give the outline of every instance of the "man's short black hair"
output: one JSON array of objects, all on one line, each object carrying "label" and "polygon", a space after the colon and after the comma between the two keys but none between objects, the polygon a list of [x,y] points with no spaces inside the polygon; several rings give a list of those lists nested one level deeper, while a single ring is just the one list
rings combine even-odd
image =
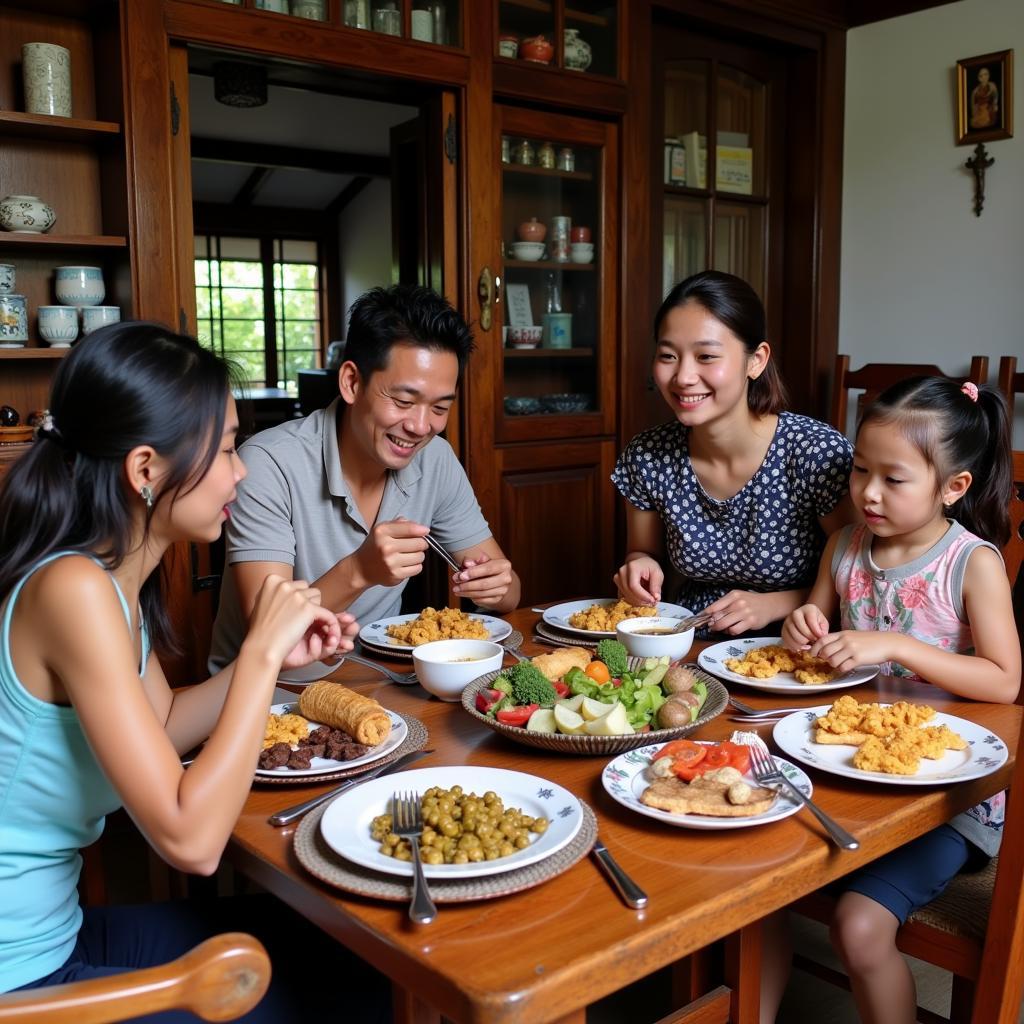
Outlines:
[{"label": "man's short black hair", "polygon": [[387,366],[392,347],[397,344],[408,344],[433,350],[450,352],[457,356],[460,380],[474,346],[472,332],[464,319],[443,296],[428,288],[416,285],[398,284],[387,288],[377,287],[366,292],[358,298],[349,310],[349,323],[343,358],[354,363],[364,381]]}]

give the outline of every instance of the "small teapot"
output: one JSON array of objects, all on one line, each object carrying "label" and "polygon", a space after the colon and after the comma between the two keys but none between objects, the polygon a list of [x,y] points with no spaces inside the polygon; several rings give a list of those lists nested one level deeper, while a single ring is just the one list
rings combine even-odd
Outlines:
[{"label": "small teapot", "polygon": [[525,221],[519,224],[517,228],[517,233],[518,237],[521,241],[532,242],[543,242],[547,233],[547,226],[543,223],[538,221],[537,217],[532,217],[529,221]]},{"label": "small teapot", "polygon": [[538,63],[549,64],[554,56],[554,49],[552,44],[543,34],[521,40],[519,47],[519,55],[521,59]]}]

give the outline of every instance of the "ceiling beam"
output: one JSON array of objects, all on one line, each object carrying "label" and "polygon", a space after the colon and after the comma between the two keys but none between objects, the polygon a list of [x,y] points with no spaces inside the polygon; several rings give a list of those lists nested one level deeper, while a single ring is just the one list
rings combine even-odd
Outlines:
[{"label": "ceiling beam", "polygon": [[322,171],[327,173],[368,175],[372,177],[390,177],[390,157],[307,148],[197,137],[191,139],[191,157],[195,160],[220,163],[251,165],[257,167]]},{"label": "ceiling beam", "polygon": [[352,179],[328,205],[324,210],[326,217],[337,217],[365,188],[373,180],[368,176],[357,176]]},{"label": "ceiling beam", "polygon": [[273,174],[275,169],[261,166],[254,168],[231,202],[235,206],[251,206],[255,198],[259,192]]}]

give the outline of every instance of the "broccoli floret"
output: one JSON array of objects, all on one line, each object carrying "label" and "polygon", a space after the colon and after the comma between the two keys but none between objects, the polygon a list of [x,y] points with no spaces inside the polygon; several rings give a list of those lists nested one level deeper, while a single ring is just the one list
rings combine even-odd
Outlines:
[{"label": "broccoli floret", "polygon": [[516,704],[527,704],[552,705],[558,696],[549,680],[531,662],[520,662],[503,672],[511,681]]},{"label": "broccoli floret", "polygon": [[513,691],[513,687],[511,681],[507,678],[507,674],[503,673],[498,676],[492,683],[492,688],[501,692],[507,695],[511,695]]},{"label": "broccoli floret", "polygon": [[627,668],[628,653],[626,648],[621,642],[608,638],[604,638],[597,643],[596,654],[597,658],[607,666],[612,677],[621,677]]}]

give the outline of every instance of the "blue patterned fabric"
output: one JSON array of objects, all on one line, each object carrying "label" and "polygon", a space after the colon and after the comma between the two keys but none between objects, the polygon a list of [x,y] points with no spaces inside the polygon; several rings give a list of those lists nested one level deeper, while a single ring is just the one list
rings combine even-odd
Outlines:
[{"label": "blue patterned fabric", "polygon": [[814,580],[826,538],[817,519],[830,513],[847,491],[852,461],[852,446],[844,436],[831,427],[810,417],[783,412],[763,464],[737,494],[723,501],[706,494],[689,462],[688,429],[676,420],[644,431],[631,441],[619,458],[611,479],[621,493],[637,510],[658,512],[664,524],[666,550],[672,565],[683,577],[683,586],[675,601],[691,609],[701,609],[734,588],[766,593],[809,586]]}]

